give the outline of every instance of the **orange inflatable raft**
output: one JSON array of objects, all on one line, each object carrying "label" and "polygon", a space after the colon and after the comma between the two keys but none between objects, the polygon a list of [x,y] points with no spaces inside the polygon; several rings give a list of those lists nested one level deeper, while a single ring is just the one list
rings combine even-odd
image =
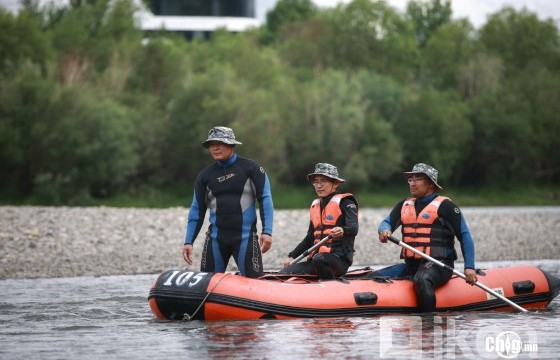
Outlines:
[{"label": "orange inflatable raft", "polygon": [[[165,271],[155,281],[148,298],[151,310],[158,319],[238,320],[306,318],[319,317],[361,317],[395,313],[413,313],[418,311],[412,283],[409,279],[390,279],[376,276],[372,269],[366,268],[347,273],[342,279],[319,281],[313,276],[298,276],[270,273],[258,279],[252,279],[231,273],[208,273],[178,269]],[[515,267],[483,270],[478,271],[479,281],[494,291],[526,309],[544,309],[560,292],[560,279],[534,266]],[[479,311],[494,310],[509,311],[515,309],[500,299],[475,286],[471,286],[455,275],[448,283],[436,290],[437,311]]]}]

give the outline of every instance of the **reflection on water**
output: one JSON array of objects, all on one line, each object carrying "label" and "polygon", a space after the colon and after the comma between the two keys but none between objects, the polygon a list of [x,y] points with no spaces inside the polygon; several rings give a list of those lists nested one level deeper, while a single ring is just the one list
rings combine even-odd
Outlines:
[{"label": "reflection on water", "polygon": [[[560,299],[556,299],[547,310],[525,314],[504,312],[479,312],[434,314],[421,316],[405,315],[380,316],[371,318],[350,318],[213,322],[191,321],[160,321],[153,318],[146,300],[149,289],[156,275],[124,276],[0,281],[3,295],[0,301],[0,359],[135,359],[156,358],[223,359],[322,359],[342,358],[363,359],[379,358],[428,359],[450,358],[485,359],[519,358],[524,359],[556,359],[560,350]],[[560,263],[556,261],[534,262],[549,272],[560,275]],[[519,265],[519,261],[502,263],[483,264],[486,268]]]}]

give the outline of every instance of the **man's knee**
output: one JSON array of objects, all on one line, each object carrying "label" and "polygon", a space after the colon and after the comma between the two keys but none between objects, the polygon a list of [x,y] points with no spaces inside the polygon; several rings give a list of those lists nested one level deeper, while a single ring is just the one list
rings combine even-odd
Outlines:
[{"label": "man's knee", "polygon": [[418,271],[414,276],[413,279],[414,287],[418,295],[427,291],[429,292],[434,290],[434,285],[431,274],[430,274],[426,272],[422,272]]},{"label": "man's knee", "polygon": [[312,261],[313,266],[321,279],[334,279],[335,275],[327,258],[328,257],[320,253],[313,256]]},{"label": "man's knee", "polygon": [[312,257],[312,261],[313,265],[318,266],[328,266],[329,264],[324,254],[320,253],[317,254],[316,254]]}]

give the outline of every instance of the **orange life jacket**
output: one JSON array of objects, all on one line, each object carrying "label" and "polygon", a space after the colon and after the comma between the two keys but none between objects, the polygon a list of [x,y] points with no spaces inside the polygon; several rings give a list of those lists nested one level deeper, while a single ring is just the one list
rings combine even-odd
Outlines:
[{"label": "orange life jacket", "polygon": [[[408,198],[403,204],[401,209],[402,237],[404,242],[429,256],[436,258],[446,258],[450,252],[449,249],[452,249],[454,259],[458,259],[454,247],[454,234],[450,226],[438,217],[438,209],[442,202],[449,198],[442,196],[436,196],[417,216],[415,208],[415,198]],[[401,254],[401,258],[410,259],[421,259],[421,256],[403,247]]]},{"label": "orange life jacket", "polygon": [[[329,201],[321,213],[320,199],[314,199],[310,208],[310,219],[314,229],[314,238],[315,236],[314,244],[316,244],[331,232],[342,214],[340,207],[340,201],[344,198],[350,196],[354,196],[350,193],[346,193],[342,194],[335,194]],[[331,238],[320,246],[318,250],[319,253],[327,253],[331,251],[332,239]],[[317,251],[313,251],[308,257],[310,259]]]}]

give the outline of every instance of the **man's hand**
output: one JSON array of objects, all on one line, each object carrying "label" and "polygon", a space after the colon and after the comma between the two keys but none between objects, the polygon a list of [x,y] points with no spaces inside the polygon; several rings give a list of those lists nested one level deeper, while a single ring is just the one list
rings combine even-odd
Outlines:
[{"label": "man's hand", "polygon": [[186,262],[190,265],[192,265],[192,261],[193,245],[191,244],[185,244],[183,248],[183,257]]},{"label": "man's hand", "polygon": [[478,280],[477,278],[476,271],[473,269],[468,268],[464,270],[465,280],[465,281],[471,285],[474,285],[477,281]]},{"label": "man's hand", "polygon": [[382,243],[386,243],[391,235],[392,235],[392,232],[389,230],[383,230],[383,231],[379,233],[379,239]]},{"label": "man's hand", "polygon": [[344,231],[342,227],[335,227],[331,230],[330,235],[334,238],[338,238],[343,236],[344,235]]},{"label": "man's hand", "polygon": [[283,268],[287,268],[291,263],[294,259],[292,257],[288,257],[284,262],[283,266],[285,267]]},{"label": "man's hand", "polygon": [[271,248],[272,242],[272,238],[270,235],[266,234],[261,234],[260,239],[261,252],[264,254],[265,253]]}]

